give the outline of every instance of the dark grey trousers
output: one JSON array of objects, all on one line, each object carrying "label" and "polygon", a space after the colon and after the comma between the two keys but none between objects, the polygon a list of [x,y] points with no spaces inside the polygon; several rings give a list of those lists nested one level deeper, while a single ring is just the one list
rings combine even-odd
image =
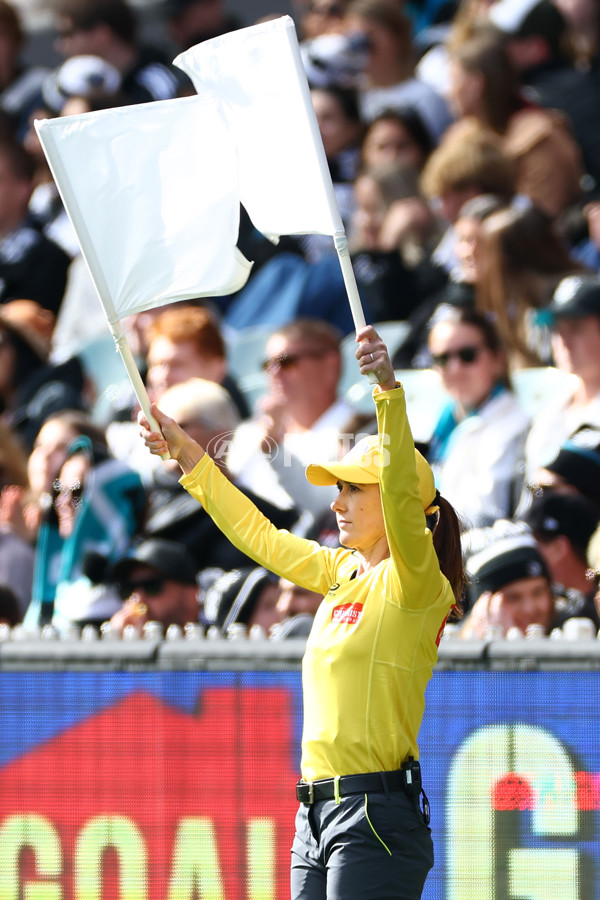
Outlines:
[{"label": "dark grey trousers", "polygon": [[430,831],[416,800],[398,791],[387,793],[373,793],[342,797],[338,805],[335,800],[318,801],[311,806],[300,805],[296,818],[296,832],[292,847],[291,900],[419,900],[427,875],[433,864],[433,846]]}]

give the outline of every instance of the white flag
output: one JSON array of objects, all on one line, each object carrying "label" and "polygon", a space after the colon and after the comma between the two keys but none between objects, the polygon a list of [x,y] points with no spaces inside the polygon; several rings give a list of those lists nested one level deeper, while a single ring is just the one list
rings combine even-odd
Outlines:
[{"label": "white flag", "polygon": [[283,234],[344,233],[291,17],[285,16],[271,22],[242,29],[193,47],[176,58],[176,63],[190,75],[199,93],[191,97],[118,108],[63,118],[35,121],[36,129],[66,209],[70,217],[110,324],[128,315],[179,300],[230,294],[244,286],[252,266],[237,249],[240,201],[259,230],[274,239]]},{"label": "white flag", "polygon": [[210,94],[219,99],[237,145],[241,201],[256,227],[264,234],[272,237],[287,234],[334,234],[343,228],[303,65],[293,22],[288,15],[275,20],[235,31],[195,46],[176,57],[174,63],[188,74],[200,95]]},{"label": "white flag", "polygon": [[237,181],[236,151],[219,108],[211,98],[201,96],[116,108],[64,118],[36,121],[38,135],[110,323],[132,313],[184,299],[230,293],[244,286],[251,266],[236,248],[239,225],[239,193]]}]

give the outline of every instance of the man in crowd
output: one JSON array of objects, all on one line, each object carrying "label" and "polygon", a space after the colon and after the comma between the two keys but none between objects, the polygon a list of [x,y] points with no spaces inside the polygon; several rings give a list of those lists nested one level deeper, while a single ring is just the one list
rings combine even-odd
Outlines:
[{"label": "man in crowd", "polygon": [[12,139],[0,139],[0,303],[24,298],[35,301],[41,306],[57,315],[65,290],[68,271],[71,260],[67,253],[43,234],[30,220],[28,204],[34,187],[34,164],[30,155],[22,146]]},{"label": "man in crowd", "polygon": [[564,494],[545,489],[540,495],[534,498],[531,508],[525,518],[532,530],[539,549],[550,572],[556,593],[559,618],[578,616],[591,618],[595,623],[597,629],[600,625],[594,605],[595,585],[591,579],[587,559],[587,552],[590,541],[600,521],[600,509],[582,496],[575,494]]},{"label": "man in crowd", "polygon": [[268,340],[264,365],[269,381],[267,393],[261,401],[259,413],[236,430],[229,452],[228,465],[238,480],[259,494],[267,496],[286,496],[301,510],[315,517],[328,508],[335,491],[309,485],[305,477],[305,468],[311,461],[335,458],[339,453],[339,441],[353,410],[344,400],[336,397],[341,371],[340,336],[336,328],[323,321],[314,319],[298,319],[276,330]]},{"label": "man in crowd", "polygon": [[65,58],[84,55],[97,56],[114,66],[122,75],[121,91],[133,103],[170,99],[177,95],[184,79],[183,74],[170,65],[163,53],[155,48],[138,43],[136,17],[132,8],[123,0],[64,0],[58,6],[56,12],[56,49]]},{"label": "man in crowd", "polygon": [[470,582],[472,609],[462,625],[459,634],[461,638],[484,638],[492,636],[506,636],[510,629],[517,628],[524,636],[529,625],[541,625],[547,634],[555,624],[555,602],[552,590],[550,573],[532,535],[524,533],[498,540],[467,558],[466,567]]},{"label": "man in crowd", "polygon": [[[175,461],[166,461],[154,470],[149,487],[149,506],[144,531],[145,535],[177,541],[192,553],[199,570],[220,568],[226,571],[248,565],[252,562],[227,539],[200,505],[179,483],[180,469]],[[278,528],[290,528],[295,525],[298,515],[294,508],[280,508],[273,502],[258,496],[246,487],[240,485],[227,468],[227,449],[229,436],[240,420],[232,400],[224,388],[212,381],[195,378],[171,387],[161,396],[160,409],[176,420],[211,456],[227,477],[231,478],[241,489]]]},{"label": "man in crowd", "polygon": [[125,556],[116,562],[111,574],[124,605],[110,619],[111,624],[120,634],[126,625],[133,625],[141,632],[146,621],[160,622],[166,630],[172,623],[184,627],[187,622],[199,622],[201,610],[198,586],[196,580],[196,564],[190,553],[181,544],[161,539],[152,538],[144,540]]},{"label": "man in crowd", "polygon": [[572,275],[563,279],[556,288],[549,310],[554,318],[552,344],[554,358],[559,369],[577,376],[572,390],[564,401],[554,400],[534,418],[526,443],[526,481],[534,481],[534,472],[555,457],[561,445],[580,428],[585,425],[600,429],[600,275]]}]

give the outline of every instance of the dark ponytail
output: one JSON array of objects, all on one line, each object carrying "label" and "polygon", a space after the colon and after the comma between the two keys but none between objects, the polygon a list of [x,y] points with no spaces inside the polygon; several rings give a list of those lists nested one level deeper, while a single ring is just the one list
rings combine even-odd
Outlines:
[{"label": "dark ponytail", "polygon": [[466,577],[464,569],[460,533],[460,525],[458,517],[452,505],[443,496],[437,496],[436,503],[440,508],[436,522],[432,530],[434,548],[436,552],[441,571],[449,581],[456,599],[454,614],[459,617],[462,613],[462,599],[466,581]]}]

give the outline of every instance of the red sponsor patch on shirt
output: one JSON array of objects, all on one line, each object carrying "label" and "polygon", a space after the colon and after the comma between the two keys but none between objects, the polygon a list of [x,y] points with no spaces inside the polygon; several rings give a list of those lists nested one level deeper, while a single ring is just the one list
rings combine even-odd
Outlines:
[{"label": "red sponsor patch on shirt", "polygon": [[362,614],[363,608],[363,603],[348,603],[335,607],[332,612],[332,621],[336,623],[357,624]]}]

